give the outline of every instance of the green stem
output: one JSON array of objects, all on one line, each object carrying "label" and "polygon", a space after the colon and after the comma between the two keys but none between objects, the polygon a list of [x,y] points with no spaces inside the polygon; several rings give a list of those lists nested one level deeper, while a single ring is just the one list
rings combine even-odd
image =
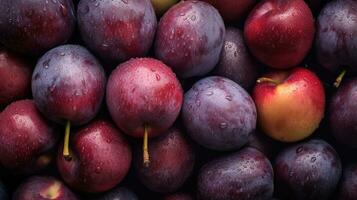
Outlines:
[{"label": "green stem", "polygon": [[336,79],[334,83],[334,85],[337,89],[339,87],[347,71],[348,70],[343,70]]}]

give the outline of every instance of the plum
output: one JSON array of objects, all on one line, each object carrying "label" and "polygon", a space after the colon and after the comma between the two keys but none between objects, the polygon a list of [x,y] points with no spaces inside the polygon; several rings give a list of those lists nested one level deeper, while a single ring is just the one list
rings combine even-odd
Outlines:
[{"label": "plum", "polygon": [[273,182],[273,170],[270,162],[261,152],[253,148],[247,147],[232,154],[212,161],[204,165],[201,169],[198,176],[197,190],[199,199],[206,200],[225,200],[246,199],[244,200],[268,199],[272,199],[274,185]]},{"label": "plum", "polygon": [[130,189],[123,187],[117,187],[97,197],[93,198],[90,199],[94,200],[138,200],[138,198],[135,193],[133,193]]},{"label": "plum", "polygon": [[311,48],[314,37],[315,29],[313,16],[309,7],[303,0],[291,0],[287,1],[277,0],[262,0],[252,11],[245,22],[244,31],[244,36],[248,46],[254,56],[260,61],[268,66],[281,69],[285,69],[293,67],[299,64],[305,57]]},{"label": "plum", "polygon": [[184,193],[176,193],[172,194],[165,196],[163,200],[194,200],[194,199],[190,194]]},{"label": "plum", "polygon": [[253,8],[256,3],[260,1],[257,0],[207,0],[202,0],[211,4],[219,11],[226,23],[232,23],[237,22],[247,15]]},{"label": "plum", "polygon": [[253,86],[255,82],[258,77],[258,72],[259,70],[257,62],[251,56],[244,42],[243,35],[242,31],[236,28],[232,27],[227,27],[226,32],[224,46],[221,53],[220,59],[218,64],[214,70],[214,75],[222,76],[230,79],[234,81],[244,88],[249,89]]},{"label": "plum", "polygon": [[357,126],[357,114],[355,111],[357,108],[357,101],[356,103],[357,95],[357,78],[353,78],[353,79],[343,82],[331,99],[329,110],[329,123],[331,130],[332,135],[335,137],[338,142],[351,148],[357,148],[357,132],[356,134]]},{"label": "plum", "polygon": [[356,191],[357,183],[357,163],[350,163],[352,164],[348,164],[343,170],[343,174],[339,184],[338,199],[341,200],[352,200],[357,199],[357,189]]},{"label": "plum", "polygon": [[225,31],[224,22],[216,9],[209,4],[201,1],[182,1],[169,9],[161,19],[159,23],[155,43],[155,53],[156,57],[172,68],[177,75],[183,78],[205,75],[212,70],[218,62],[221,50],[223,46]]},{"label": "plum", "polygon": [[6,105],[12,102],[26,97],[30,94],[31,88],[31,82],[32,70],[30,64],[22,58],[4,49],[0,49],[0,79],[2,80],[2,84],[0,84],[0,105]]},{"label": "plum", "polygon": [[33,176],[24,181],[15,191],[12,199],[15,200],[77,200],[76,195],[70,190],[61,181],[56,178],[47,176]]},{"label": "plum", "polygon": [[161,134],[172,126],[179,114],[182,105],[183,97],[183,91],[181,86],[175,75],[169,67],[160,61],[152,58],[136,58],[120,64],[111,74],[108,80],[106,98],[108,109],[113,120],[119,128],[129,135],[135,137],[144,137],[143,147],[144,161],[147,165],[149,162],[149,156],[147,152],[147,147],[148,137],[153,137]]},{"label": "plum", "polygon": [[278,154],[275,161],[274,168],[276,179],[278,196],[282,197],[284,199],[288,198],[291,199],[328,199],[334,191],[337,185],[341,175],[341,162],[339,157],[335,150],[329,144],[322,140],[313,139],[309,141],[301,143],[288,147]]},{"label": "plum", "polygon": [[150,189],[157,192],[164,193],[173,192],[182,186],[186,180],[192,173],[195,161],[195,153],[188,140],[184,136],[183,132],[176,128],[171,128],[166,133],[159,137],[151,140],[148,145],[149,150],[152,161],[148,167],[144,166],[143,163],[141,154],[137,154],[135,165],[138,177],[143,184]]},{"label": "plum", "polygon": [[355,28],[357,25],[357,2],[352,0],[339,0],[328,2],[325,7],[321,11],[317,20],[317,28],[315,44],[316,56],[319,63],[325,68],[335,73],[347,68],[354,72],[357,72],[357,29]]},{"label": "plum", "polygon": [[70,145],[70,152],[71,160],[66,159],[61,153],[64,149],[60,145],[57,161],[58,170],[66,183],[75,189],[90,193],[97,193],[107,191],[113,188],[122,181],[128,172],[130,167],[132,158],[131,149],[124,135],[110,122],[102,120],[96,120],[84,127],[83,127],[72,137]]},{"label": "plum", "polygon": [[2,0],[0,4],[0,43],[3,43],[5,47],[24,54],[31,55],[38,55],[48,50],[57,45],[65,43],[71,36],[74,30],[76,21],[74,8],[72,0],[33,0],[29,1],[17,0]]},{"label": "plum", "polygon": [[207,77],[195,83],[191,89],[185,93],[184,101],[182,109],[182,121],[190,136],[198,143],[208,148],[216,150],[231,150],[240,148],[247,143],[250,133],[254,131],[256,127],[256,123],[257,115],[255,105],[252,99],[246,91],[236,83],[226,78],[217,76],[210,76],[212,77]]},{"label": "plum", "polygon": [[4,183],[0,181],[0,199],[3,200],[9,200],[9,198],[7,190],[4,184],[2,184]]},{"label": "plum", "polygon": [[36,108],[35,103],[31,100],[19,100],[7,106],[4,111],[0,115],[0,163],[2,166],[15,172],[24,173],[32,173],[40,170],[46,167],[51,160],[51,152],[54,148],[58,138],[53,126],[48,123]]},{"label": "plum", "polygon": [[78,5],[78,23],[82,38],[88,47],[96,53],[102,58],[107,61],[116,63],[125,61],[133,57],[141,57],[146,55],[153,42],[157,24],[157,22],[154,10],[149,0],[95,0],[91,1],[87,0],[81,0]]}]

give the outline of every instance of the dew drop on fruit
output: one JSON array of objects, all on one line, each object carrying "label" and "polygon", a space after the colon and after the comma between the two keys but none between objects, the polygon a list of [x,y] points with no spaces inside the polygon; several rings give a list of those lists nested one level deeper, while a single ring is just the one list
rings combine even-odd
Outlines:
[{"label": "dew drop on fruit", "polygon": [[316,161],[316,157],[312,157],[311,160],[312,163]]},{"label": "dew drop on fruit", "polygon": [[47,60],[43,62],[43,67],[46,69],[50,68],[49,67],[49,65],[50,59]]},{"label": "dew drop on fruit", "polygon": [[201,104],[200,100],[196,100],[196,105],[199,107]]},{"label": "dew drop on fruit", "polygon": [[220,123],[219,127],[222,129],[224,129],[228,127],[227,123],[223,122],[221,123]]},{"label": "dew drop on fruit", "polygon": [[100,3],[98,2],[97,2],[93,5],[96,7],[98,7]]},{"label": "dew drop on fruit", "polygon": [[62,4],[60,4],[60,8],[61,14],[65,17],[68,15],[68,11],[66,7]]},{"label": "dew drop on fruit", "polygon": [[98,165],[95,169],[95,173],[99,174],[101,170],[101,167],[99,166]]},{"label": "dew drop on fruit", "polygon": [[159,74],[155,74],[157,82],[158,80],[159,82],[161,78]]},{"label": "dew drop on fruit", "polygon": [[123,3],[128,4],[128,0],[122,0]]},{"label": "dew drop on fruit", "polygon": [[89,7],[87,5],[85,6],[81,9],[80,8],[81,13],[86,14],[89,12]]},{"label": "dew drop on fruit", "polygon": [[232,101],[232,97],[229,95],[225,97],[226,100],[231,101]]},{"label": "dew drop on fruit", "polygon": [[210,91],[205,94],[208,96],[210,96],[214,94],[212,93],[214,92]]}]

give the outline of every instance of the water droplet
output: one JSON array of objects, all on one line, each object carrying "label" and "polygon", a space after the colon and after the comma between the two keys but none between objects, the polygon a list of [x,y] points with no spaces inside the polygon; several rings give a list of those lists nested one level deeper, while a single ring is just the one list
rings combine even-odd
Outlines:
[{"label": "water droplet", "polygon": [[68,11],[66,7],[62,4],[60,4],[60,9],[61,13],[63,16],[67,16],[68,15]]},{"label": "water droplet", "polygon": [[49,67],[49,65],[50,59],[47,60],[43,62],[43,67],[46,69],[50,68]]},{"label": "water droplet", "polygon": [[153,72],[156,72],[156,70],[154,69],[149,69]]},{"label": "water droplet", "polygon": [[196,105],[199,107],[201,104],[200,100],[196,100]]},{"label": "water droplet", "polygon": [[301,145],[300,148],[299,146],[296,150],[296,153],[298,153],[302,152],[303,148]]},{"label": "water droplet", "polygon": [[315,162],[316,161],[316,157],[312,157],[311,160],[311,162]]},{"label": "water droplet", "polygon": [[101,167],[97,166],[95,170],[95,173],[99,174],[101,170]]},{"label": "water droplet", "polygon": [[51,0],[52,2],[52,3],[56,4],[57,2],[57,0]]},{"label": "water droplet", "polygon": [[179,16],[185,16],[185,13],[183,12],[179,14],[181,15]]},{"label": "water droplet", "polygon": [[220,123],[219,127],[222,129],[224,129],[228,127],[228,124],[224,122]]},{"label": "water droplet", "polygon": [[158,80],[159,82],[161,78],[159,74],[155,74],[157,82]]},{"label": "water droplet", "polygon": [[231,101],[232,101],[232,97],[229,95],[225,97],[226,100]]},{"label": "water droplet", "polygon": [[123,3],[128,4],[128,0],[122,0]]},{"label": "water droplet", "polygon": [[97,2],[93,5],[96,7],[98,7],[100,3],[101,2]]},{"label": "water droplet", "polygon": [[192,21],[195,21],[196,20],[196,16],[194,15],[192,15],[191,18]]},{"label": "water droplet", "polygon": [[63,52],[60,53],[61,56],[65,56],[65,53]]},{"label": "water droplet", "polygon": [[208,96],[214,95],[213,94],[213,92],[212,91],[209,91],[205,94]]},{"label": "water droplet", "polygon": [[54,84],[52,85],[51,85],[49,89],[51,93],[54,92],[54,91],[56,87],[56,85]]}]

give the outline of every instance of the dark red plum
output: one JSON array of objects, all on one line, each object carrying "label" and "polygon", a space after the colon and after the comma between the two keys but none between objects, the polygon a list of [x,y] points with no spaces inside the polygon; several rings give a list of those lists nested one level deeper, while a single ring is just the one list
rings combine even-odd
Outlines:
[{"label": "dark red plum", "polygon": [[356,191],[357,185],[357,163],[353,163],[348,165],[343,169],[343,174],[340,181],[339,185],[338,198],[340,200],[353,200],[357,199],[357,189]]},{"label": "dark red plum", "polygon": [[24,181],[15,191],[12,199],[15,200],[77,200],[76,195],[69,189],[59,180],[53,177],[41,176],[33,176]]},{"label": "dark red plum", "polygon": [[339,72],[339,71],[347,68],[357,73],[357,29],[355,28],[357,25],[357,2],[352,0],[338,0],[336,1],[330,1],[321,11],[317,20],[317,30],[315,43],[316,49],[316,56],[319,63],[327,69],[333,72]]},{"label": "dark red plum", "polygon": [[5,168],[10,169],[14,172],[25,173],[30,173],[41,170],[47,166],[51,160],[51,153],[57,141],[57,135],[54,130],[43,117],[37,109],[32,100],[19,100],[7,106],[4,111],[0,115],[0,164]]},{"label": "dark red plum", "polygon": [[123,180],[129,170],[132,158],[131,149],[125,137],[114,125],[107,121],[97,120],[82,128],[73,136],[69,145],[71,160],[66,159],[61,153],[64,149],[60,146],[57,162],[58,169],[62,177],[66,183],[75,189],[90,193],[104,192],[113,188]]},{"label": "dark red plum", "polygon": [[104,70],[100,64],[90,52],[83,47],[76,45],[63,45],[50,50],[39,59],[33,73],[32,80],[32,90],[34,101],[41,112],[48,118],[58,123],[62,123],[69,121],[75,125],[79,125],[84,124],[93,119],[98,111],[104,96],[106,80]]},{"label": "dark red plum", "polygon": [[55,0],[51,1],[39,0],[26,1],[20,0],[2,0],[0,6],[0,43],[3,43],[5,47],[28,55],[38,55],[48,50],[57,45],[65,43],[71,36],[75,26],[76,18],[75,20],[74,8],[72,0]]},{"label": "dark red plum", "polygon": [[234,81],[244,88],[247,89],[251,88],[255,83],[255,82],[258,77],[258,70],[259,70],[257,62],[252,58],[244,42],[243,35],[242,31],[236,28],[232,27],[227,27],[226,32],[224,46],[221,53],[220,60],[214,71],[214,74],[228,78]]},{"label": "dark red plum", "polygon": [[357,148],[357,131],[356,133],[357,125],[357,113],[355,112],[357,108],[357,78],[355,78],[350,80],[343,82],[331,99],[329,110],[329,124],[331,128],[331,132],[338,142],[351,148]]},{"label": "dark red plum", "polygon": [[248,47],[254,56],[263,63],[271,67],[281,69],[285,69],[297,66],[305,57],[311,48],[314,37],[315,29],[313,16],[311,11],[307,4],[302,0],[291,0],[287,1],[279,0],[263,0],[253,9],[245,22],[244,31],[244,37]]},{"label": "dark red plum", "polygon": [[231,200],[242,199],[246,200],[271,199],[273,194],[274,187],[273,180],[273,170],[270,162],[261,152],[253,148],[248,147],[230,155],[214,160],[204,165],[200,171],[198,177],[197,189],[198,195],[198,199],[203,200]]},{"label": "dark red plum", "polygon": [[322,140],[312,140],[301,143],[288,147],[278,154],[275,162],[274,169],[276,180],[278,197],[279,196],[283,199],[289,198],[290,199],[329,199],[334,191],[340,178],[342,169],[340,159],[335,150],[329,144]]},{"label": "dark red plum", "polygon": [[124,187],[117,187],[103,194],[98,197],[93,198],[92,200],[138,200],[138,198],[135,193],[134,194],[131,190]]},{"label": "dark red plum", "polygon": [[153,42],[157,25],[157,22],[154,10],[151,4],[150,0],[97,0],[91,1],[85,0],[81,0],[78,5],[78,23],[82,38],[88,47],[102,57],[102,58],[116,63],[125,61],[133,57],[141,57],[146,55]]},{"label": "dark red plum", "polygon": [[172,68],[177,75],[183,78],[205,75],[212,70],[218,62],[224,40],[225,30],[224,22],[218,12],[214,7],[207,3],[199,1],[182,1],[170,8],[160,20],[157,32],[155,44],[155,53],[156,57]]},{"label": "dark red plum", "polygon": [[248,142],[249,135],[255,130],[256,126],[257,115],[255,105],[252,99],[246,91],[236,83],[226,78],[216,76],[212,76],[203,79],[194,84],[192,88],[185,93],[184,101],[182,109],[182,121],[190,136],[198,143],[210,149],[219,150],[231,150],[240,148]]},{"label": "dark red plum", "polygon": [[194,200],[194,199],[190,194],[184,193],[174,193],[176,194],[172,194],[165,196],[163,200]]},{"label": "dark red plum", "polygon": [[232,23],[237,22],[247,15],[258,1],[259,0],[208,0],[202,0],[209,3],[213,5],[219,12],[225,21],[225,22],[230,23],[228,22]]},{"label": "dark red plum", "polygon": [[6,50],[0,48],[0,79],[2,82],[0,85],[0,105],[5,105],[17,100],[27,97],[31,91],[31,80],[32,70],[30,64],[23,59],[12,53]]},{"label": "dark red plum", "polygon": [[178,116],[181,109],[183,98],[183,91],[181,86],[175,75],[170,68],[160,61],[152,58],[136,58],[121,64],[113,71],[108,80],[106,98],[109,112],[116,125],[127,134],[134,137],[144,137],[143,145],[146,150],[144,152],[146,158],[143,160],[148,163],[147,146],[148,137],[152,137],[157,136],[169,129],[175,121]]},{"label": "dark red plum", "polygon": [[139,152],[135,158],[135,164],[137,175],[140,180],[146,187],[155,192],[166,193],[173,192],[180,188],[191,174],[195,163],[195,153],[189,142],[185,137],[182,131],[176,128],[171,128],[166,133],[159,137],[151,140],[148,145],[149,153],[150,151],[151,161],[149,166],[144,166],[142,158],[142,151],[137,151]]}]

